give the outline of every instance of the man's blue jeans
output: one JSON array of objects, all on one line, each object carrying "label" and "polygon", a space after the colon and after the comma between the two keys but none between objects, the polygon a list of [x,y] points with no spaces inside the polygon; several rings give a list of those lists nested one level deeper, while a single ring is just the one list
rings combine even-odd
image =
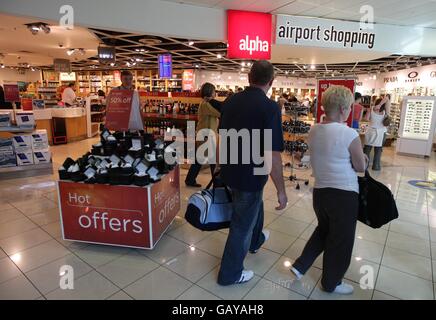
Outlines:
[{"label": "man's blue jeans", "polygon": [[249,250],[254,251],[259,249],[263,243],[265,239],[262,232],[264,219],[263,198],[263,190],[254,192],[248,192],[232,189],[232,199],[233,213],[228,237],[223,255],[221,266],[218,277],[218,283],[221,285],[229,285],[233,284],[239,280],[244,269],[243,262]]}]

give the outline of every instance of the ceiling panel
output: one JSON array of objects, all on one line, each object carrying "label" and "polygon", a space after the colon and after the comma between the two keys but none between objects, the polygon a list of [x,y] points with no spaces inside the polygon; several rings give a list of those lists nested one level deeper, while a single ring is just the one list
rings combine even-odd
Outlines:
[{"label": "ceiling panel", "polygon": [[284,6],[279,9],[272,12],[274,14],[290,14],[288,15],[298,14],[302,12],[316,8],[316,5],[299,1],[295,1],[288,5]]}]

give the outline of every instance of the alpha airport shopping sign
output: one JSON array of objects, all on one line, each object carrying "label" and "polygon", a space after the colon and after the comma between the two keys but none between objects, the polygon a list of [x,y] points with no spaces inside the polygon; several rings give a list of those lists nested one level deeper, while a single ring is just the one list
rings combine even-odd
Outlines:
[{"label": "alpha airport shopping sign", "polygon": [[227,58],[249,59],[254,60],[259,59],[263,59],[267,60],[271,59],[272,25],[272,15],[263,13],[234,10],[227,10],[227,29],[228,43]]}]

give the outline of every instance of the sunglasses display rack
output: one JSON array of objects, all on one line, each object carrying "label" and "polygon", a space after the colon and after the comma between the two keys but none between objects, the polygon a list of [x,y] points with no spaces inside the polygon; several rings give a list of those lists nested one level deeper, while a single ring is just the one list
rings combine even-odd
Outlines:
[{"label": "sunglasses display rack", "polygon": [[403,98],[402,111],[399,132],[399,137],[397,145],[397,152],[402,153],[420,156],[430,156],[436,125],[436,97],[418,97],[408,96]]}]

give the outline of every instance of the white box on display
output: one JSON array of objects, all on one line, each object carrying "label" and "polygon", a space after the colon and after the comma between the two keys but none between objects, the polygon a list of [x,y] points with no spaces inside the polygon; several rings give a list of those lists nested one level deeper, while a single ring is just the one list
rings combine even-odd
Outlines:
[{"label": "white box on display", "polygon": [[0,127],[7,127],[11,126],[11,122],[13,117],[12,116],[12,111],[0,111]]},{"label": "white box on display", "polygon": [[44,130],[37,130],[31,135],[32,139],[32,149],[35,151],[48,149],[49,146],[48,141],[48,137],[47,132],[44,128]]},{"label": "white box on display", "polygon": [[400,128],[399,129],[399,137],[397,143],[396,152],[401,153],[422,156],[430,156],[436,127],[436,97],[406,96],[403,100]]},{"label": "white box on display", "polygon": [[7,167],[16,166],[17,164],[15,153],[12,148],[10,149],[0,149],[0,167]]},{"label": "white box on display", "polygon": [[15,115],[16,117],[17,126],[22,127],[30,127],[28,128],[34,127],[35,123],[35,120],[33,112],[19,112],[17,111]]},{"label": "white box on display", "polygon": [[51,154],[50,150],[46,149],[47,150],[43,150],[33,151],[34,164],[46,163],[49,163],[51,160]]},{"label": "white box on display", "polygon": [[25,151],[17,151],[16,154],[17,164],[18,166],[33,165],[34,163],[33,155],[33,151],[32,150],[29,150]]},{"label": "white box on display", "polygon": [[14,148],[16,149],[14,150],[32,149],[32,139],[31,135],[14,135],[12,138]]}]

